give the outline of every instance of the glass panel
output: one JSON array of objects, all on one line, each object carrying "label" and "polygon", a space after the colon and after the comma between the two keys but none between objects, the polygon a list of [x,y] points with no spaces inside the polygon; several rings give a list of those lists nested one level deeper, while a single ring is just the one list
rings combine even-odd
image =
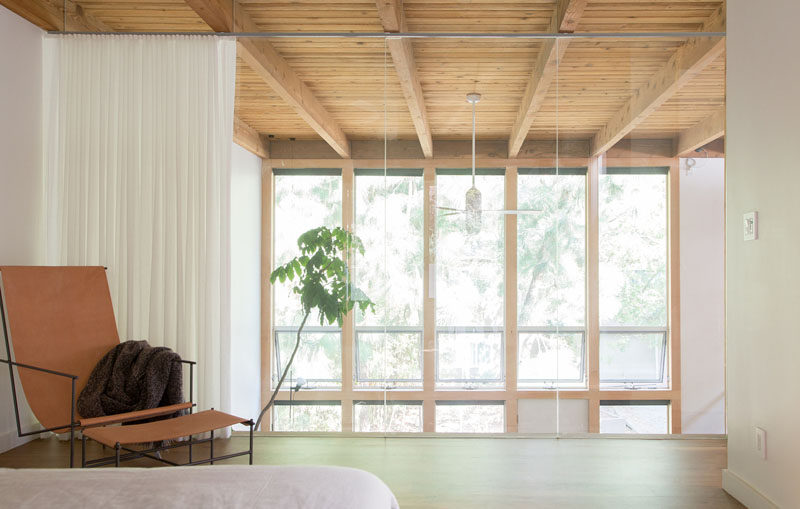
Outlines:
[{"label": "glass panel", "polygon": [[[321,388],[341,388],[341,334],[337,331],[331,332],[304,332],[301,336],[300,345],[282,389],[287,389],[296,385],[300,378],[304,379],[302,389]],[[275,357],[276,364],[279,368],[278,372],[273,372],[273,385],[277,384],[278,379],[285,368],[296,344],[296,332],[276,332],[275,337],[276,348]]]},{"label": "glass panel", "polygon": [[415,326],[422,326],[423,230],[423,180],[421,176],[356,175],[356,200],[355,205],[356,233],[364,243],[365,255],[356,255],[356,283],[376,304],[376,313],[356,313],[356,325]]},{"label": "glass panel", "polygon": [[370,401],[363,401],[354,403],[354,432],[389,432],[393,433],[406,432],[422,432],[422,402],[398,402]]},{"label": "glass panel", "polygon": [[273,410],[273,431],[329,432],[341,432],[341,402],[300,402],[276,401]]},{"label": "glass panel", "polygon": [[664,434],[669,434],[669,405],[665,403],[637,401],[627,402],[600,402],[600,433]]},{"label": "glass panel", "polygon": [[[320,226],[336,227],[342,225],[341,206],[341,176],[317,175],[275,175],[274,180],[275,203],[274,208],[274,267],[282,265],[299,254],[297,239],[304,232]],[[274,309],[273,319],[276,326],[299,326],[302,319],[302,311],[299,296],[292,292],[292,281],[276,282],[273,295]],[[308,319],[308,325],[319,325],[319,315],[315,314]]]},{"label": "glass panel", "polygon": [[584,333],[519,333],[519,359],[518,376],[520,388],[547,388],[554,387],[558,381],[561,386],[572,386],[579,387],[584,385]]},{"label": "glass panel", "polygon": [[599,179],[600,326],[667,326],[667,285],[666,281],[667,249],[667,177],[662,174],[602,174]]},{"label": "glass panel", "polygon": [[479,214],[476,221],[474,215],[465,213],[465,195],[472,186],[471,175],[438,175],[436,192],[438,212],[437,219],[436,260],[436,326],[454,327],[477,326],[502,326],[504,322],[504,223],[502,214],[489,210],[502,210],[504,206],[504,178],[500,175],[477,175],[475,185],[482,197],[480,208],[486,211]]},{"label": "glass panel", "polygon": [[589,401],[585,399],[569,399],[561,397],[558,401],[554,399],[532,398],[519,398],[518,403],[518,433],[524,433],[589,433]]},{"label": "glass panel", "polygon": [[470,403],[462,404],[458,402],[437,402],[436,409],[436,432],[449,433],[503,433],[505,429],[505,408],[503,403]]},{"label": "glass panel", "polygon": [[600,333],[600,381],[606,383],[664,383],[666,347],[666,334],[662,332],[650,333]]},{"label": "glass panel", "polygon": [[418,332],[356,332],[356,383],[362,387],[385,387],[389,388],[402,387],[422,387],[422,331]]},{"label": "glass panel", "polygon": [[440,332],[437,335],[437,386],[462,386],[466,384],[496,385],[501,386],[504,378],[503,373],[503,337],[501,332],[462,332],[458,333]]},{"label": "glass panel", "polygon": [[582,326],[585,322],[586,252],[585,201],[586,175],[522,174],[518,177],[518,209],[538,212],[520,214],[517,219],[518,229],[517,262],[518,326]]}]

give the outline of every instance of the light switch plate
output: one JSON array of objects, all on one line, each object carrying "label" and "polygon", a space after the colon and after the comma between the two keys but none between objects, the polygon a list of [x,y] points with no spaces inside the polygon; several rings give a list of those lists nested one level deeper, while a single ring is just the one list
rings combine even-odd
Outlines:
[{"label": "light switch plate", "polygon": [[743,215],[743,240],[747,241],[756,240],[758,237],[758,212],[748,212]]},{"label": "light switch plate", "polygon": [[762,460],[767,460],[767,453],[766,432],[763,428],[755,427],[755,446],[756,450],[759,454]]}]

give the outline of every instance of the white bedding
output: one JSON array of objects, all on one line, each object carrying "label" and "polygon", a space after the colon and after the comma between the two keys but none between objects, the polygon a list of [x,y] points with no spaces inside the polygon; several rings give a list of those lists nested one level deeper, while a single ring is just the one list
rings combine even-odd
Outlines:
[{"label": "white bedding", "polygon": [[399,509],[395,497],[386,485],[377,477],[364,471],[350,468],[322,466],[266,466],[221,465],[213,466],[151,468],[35,469],[0,469],[0,507],[39,508],[43,507],[76,508],[104,507],[115,508],[183,507],[190,508],[240,508],[263,507],[267,508]]}]

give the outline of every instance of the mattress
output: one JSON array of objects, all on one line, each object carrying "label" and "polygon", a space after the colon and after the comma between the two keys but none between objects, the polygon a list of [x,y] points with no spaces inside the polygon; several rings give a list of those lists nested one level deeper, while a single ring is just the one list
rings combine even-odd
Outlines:
[{"label": "mattress", "polygon": [[74,508],[101,507],[112,508],[174,507],[231,508],[268,508],[395,509],[399,507],[393,494],[379,478],[365,471],[350,468],[326,466],[271,466],[220,465],[206,466],[151,468],[35,469],[0,469],[0,504],[4,507],[38,508],[43,507]]}]

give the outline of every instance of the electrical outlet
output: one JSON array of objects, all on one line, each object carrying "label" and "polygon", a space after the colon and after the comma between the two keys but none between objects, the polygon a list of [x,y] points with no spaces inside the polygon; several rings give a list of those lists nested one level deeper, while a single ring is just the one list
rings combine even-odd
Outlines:
[{"label": "electrical outlet", "polygon": [[756,450],[759,454],[762,460],[767,460],[767,453],[766,432],[763,428],[755,427],[755,446]]}]

